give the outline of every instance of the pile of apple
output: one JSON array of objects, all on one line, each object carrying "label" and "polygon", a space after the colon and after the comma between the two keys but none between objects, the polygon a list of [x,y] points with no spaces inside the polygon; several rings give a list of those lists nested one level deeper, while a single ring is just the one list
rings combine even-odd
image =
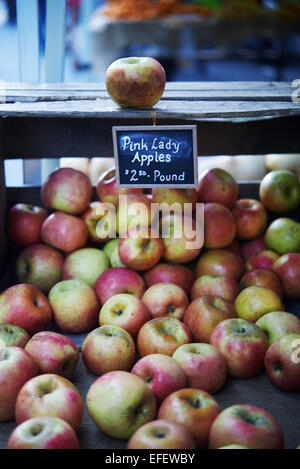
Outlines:
[{"label": "pile of apple", "polygon": [[[217,168],[201,173],[198,190],[154,188],[150,195],[137,188],[117,188],[114,168],[101,175],[96,188],[100,200],[93,201],[93,189],[88,176],[69,167],[53,171],[41,188],[42,207],[18,204],[9,209],[7,228],[11,241],[22,247],[16,263],[17,283],[0,294],[0,422],[15,419],[17,425],[8,442],[8,448],[80,448],[76,432],[83,417],[83,398],[71,381],[79,360],[80,352],[69,334],[86,334],[81,350],[84,365],[96,377],[85,398],[90,417],[101,430],[112,437],[128,440],[127,448],[187,449],[192,448],[284,448],[284,439],[280,425],[268,411],[249,405],[234,405],[222,411],[212,395],[222,388],[228,375],[237,378],[253,378],[265,369],[272,383],[282,391],[300,391],[300,319],[285,310],[284,300],[300,298],[300,225],[287,214],[300,207],[300,182],[290,171],[271,171],[260,184],[260,200],[238,198],[238,183],[226,172]],[[204,203],[204,244],[202,248],[188,249],[183,233],[181,240],[174,236],[180,213],[169,214],[170,235],[154,237],[150,230],[152,203]],[[118,237],[112,239],[100,225],[105,213],[110,215],[111,205],[116,208]],[[135,221],[139,214],[131,209],[137,201],[143,203],[147,210],[143,213],[141,237],[133,237],[128,223]],[[118,209],[119,195],[127,195],[127,223],[124,237],[124,213]],[[268,211],[277,217],[269,224]],[[47,330],[52,322],[57,332]]]}]

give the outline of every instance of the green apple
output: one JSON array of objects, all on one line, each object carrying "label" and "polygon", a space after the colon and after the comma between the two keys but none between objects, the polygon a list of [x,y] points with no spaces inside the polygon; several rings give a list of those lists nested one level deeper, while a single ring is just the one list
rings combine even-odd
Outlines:
[{"label": "green apple", "polygon": [[111,253],[112,254],[113,249],[118,245],[119,241],[119,238],[113,238],[105,243],[103,247],[103,251],[110,260]]},{"label": "green apple", "polygon": [[268,339],[269,345],[271,345],[274,341],[283,336],[291,333],[300,334],[300,320],[293,314],[285,312],[271,312],[261,317],[255,324],[262,329],[265,333]]},{"label": "green apple", "polygon": [[234,304],[238,317],[247,321],[255,322],[261,317],[266,314],[270,312],[279,311],[284,311],[284,306],[280,297],[273,291],[263,287],[251,286],[253,287],[248,287],[241,291],[241,292],[236,299]]},{"label": "green apple", "polygon": [[298,178],[293,172],[286,170],[274,170],[266,175],[261,182],[259,190],[260,199],[265,208],[266,208],[272,212],[280,214],[289,212],[297,208],[300,204],[300,183]]},{"label": "green apple", "polygon": [[114,248],[110,256],[110,259],[111,267],[115,268],[116,267],[126,267],[126,266],[121,260],[119,254],[119,248],[118,248],[120,239],[118,242],[116,246]]},{"label": "green apple", "polygon": [[102,250],[95,248],[84,248],[73,252],[67,258],[64,263],[63,270],[63,280],[67,280],[76,278],[84,281],[90,285],[90,286],[94,286],[94,284],[97,279],[105,270],[109,268],[109,260],[106,254]]},{"label": "green apple", "polygon": [[300,252],[300,224],[293,220],[289,218],[278,218],[270,224],[265,234],[265,242],[267,249],[270,249],[282,255],[293,252]]}]

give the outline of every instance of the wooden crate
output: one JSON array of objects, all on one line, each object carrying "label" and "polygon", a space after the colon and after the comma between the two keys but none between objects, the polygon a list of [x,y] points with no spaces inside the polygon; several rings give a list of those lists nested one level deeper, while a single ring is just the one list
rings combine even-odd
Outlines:
[{"label": "wooden crate", "polygon": [[[1,195],[0,214],[0,262],[2,277],[0,282],[1,290],[15,282],[14,265],[17,250],[8,244],[5,233],[5,216],[8,208],[18,202],[40,203],[39,187],[5,188],[3,160],[13,158],[33,159],[40,158],[81,157],[113,157],[112,125],[196,124],[198,128],[198,156],[253,154],[253,164],[255,164],[255,155],[269,153],[300,153],[300,104],[292,102],[293,87],[287,83],[204,83],[186,83],[168,83],[163,98],[152,110],[132,110],[120,109],[109,99],[104,84],[44,85],[37,86],[8,84],[5,93],[5,101],[0,106],[0,191]],[[256,380],[229,380],[224,391],[220,391],[216,397],[223,408],[233,403],[249,402],[274,411],[278,418],[284,413],[290,413],[290,422],[284,417],[284,428],[288,448],[300,443],[299,429],[293,422],[293,414],[299,411],[299,395],[282,393],[271,386],[266,376],[262,375]],[[125,443],[107,437],[91,425],[86,414],[79,435],[83,448],[123,448]],[[240,184],[240,197],[258,197],[259,182]],[[81,365],[81,370],[75,381],[84,396],[88,385],[95,377],[87,373]],[[14,427],[14,423],[0,425],[0,447],[5,447],[6,436]],[[300,305],[295,302],[289,302],[288,307],[300,317]],[[82,335],[74,338],[80,346],[83,339]],[[1,441],[1,430],[5,435]],[[298,212],[294,215],[300,221]]]}]

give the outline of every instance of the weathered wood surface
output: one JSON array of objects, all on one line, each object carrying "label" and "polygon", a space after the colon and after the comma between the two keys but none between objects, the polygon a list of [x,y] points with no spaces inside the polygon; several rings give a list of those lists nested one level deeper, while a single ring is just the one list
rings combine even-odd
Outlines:
[{"label": "weathered wood surface", "polygon": [[[6,192],[5,185],[4,166],[4,162],[0,160],[0,274],[4,269],[7,251],[7,245],[5,225],[6,211]],[[2,150],[2,123],[0,119],[0,153]]]}]

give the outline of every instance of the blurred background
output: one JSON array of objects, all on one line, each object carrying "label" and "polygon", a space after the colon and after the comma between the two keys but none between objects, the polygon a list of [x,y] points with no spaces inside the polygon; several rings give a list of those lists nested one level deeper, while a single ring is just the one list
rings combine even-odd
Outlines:
[{"label": "blurred background", "polygon": [[[168,81],[291,81],[300,77],[300,1],[296,0],[82,0],[0,0],[0,80],[14,82],[48,83],[53,82],[103,82],[106,69],[112,61],[125,56],[151,56],[157,58],[165,68]],[[111,159],[96,158],[92,160],[56,160],[41,166],[28,165],[25,173],[21,161],[6,162],[7,185],[39,183],[55,165],[76,165],[89,174],[94,182],[102,171],[113,163]],[[259,179],[269,167],[271,158],[262,155],[256,161],[255,167],[249,163],[249,171],[245,171],[246,159],[241,163],[224,156],[218,159],[218,165],[228,165],[238,178]],[[300,168],[299,155],[290,155],[293,167]],[[199,166],[216,165],[211,158],[206,161],[202,158]],[[241,175],[242,163],[244,167]]]}]

